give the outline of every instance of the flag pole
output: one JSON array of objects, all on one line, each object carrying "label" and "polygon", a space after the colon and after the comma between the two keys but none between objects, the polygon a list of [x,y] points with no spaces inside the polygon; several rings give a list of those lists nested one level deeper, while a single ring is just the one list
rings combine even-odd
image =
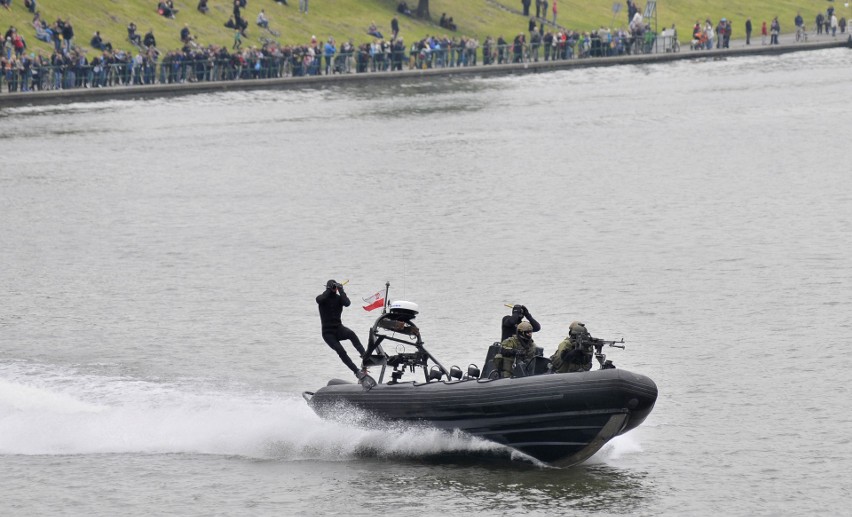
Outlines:
[{"label": "flag pole", "polygon": [[386,281],[386,290],[384,300],[383,310],[382,314],[385,314],[387,311],[388,299],[389,285],[390,285],[389,281]]}]

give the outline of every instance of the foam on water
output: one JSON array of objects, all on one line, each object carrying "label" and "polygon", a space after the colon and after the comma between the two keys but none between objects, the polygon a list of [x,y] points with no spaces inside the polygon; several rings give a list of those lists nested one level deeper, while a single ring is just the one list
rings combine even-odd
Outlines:
[{"label": "foam on water", "polygon": [[39,455],[117,453],[182,453],[234,455],[267,459],[297,460],[316,459],[335,461],[361,456],[393,457],[412,457],[450,452],[485,452],[503,448],[494,444],[458,433],[452,434],[428,428],[392,426],[382,430],[365,429],[354,425],[362,416],[351,412],[343,414],[339,421],[321,421],[298,395],[252,391],[247,387],[209,388],[203,381],[164,382],[117,377],[105,377],[38,365],[0,365],[0,454]]}]

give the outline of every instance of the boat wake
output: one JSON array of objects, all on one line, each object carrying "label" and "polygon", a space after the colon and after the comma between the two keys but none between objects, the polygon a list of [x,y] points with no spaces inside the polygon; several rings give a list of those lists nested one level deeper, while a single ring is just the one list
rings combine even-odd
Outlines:
[{"label": "boat wake", "polygon": [[155,454],[208,454],[288,461],[316,460],[345,461],[357,458],[415,458],[439,456],[443,454],[478,455],[510,455],[503,447],[477,438],[413,426],[391,426],[378,430],[358,427],[364,416],[352,411],[342,413],[340,419],[332,421],[321,420],[297,394],[258,391],[246,386],[214,386],[204,380],[164,381],[86,374],[74,370],[27,363],[0,364],[0,454],[16,455]]},{"label": "boat wake", "polygon": [[[352,409],[341,409],[334,420],[321,420],[297,394],[259,391],[247,386],[216,386],[205,380],[162,381],[81,373],[73,369],[27,363],[0,363],[0,454],[13,455],[160,454],[207,454],[279,461],[347,461],[364,458],[429,461],[519,461],[541,465],[533,459],[497,444],[458,432],[453,433],[414,425],[389,424],[377,430],[374,422],[367,424],[365,415]],[[630,437],[619,437],[599,452],[597,462],[636,451],[637,447]]]}]

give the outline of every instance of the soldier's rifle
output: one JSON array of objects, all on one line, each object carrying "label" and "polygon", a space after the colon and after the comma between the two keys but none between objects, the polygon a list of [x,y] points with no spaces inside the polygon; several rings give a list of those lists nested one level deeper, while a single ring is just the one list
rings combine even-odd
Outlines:
[{"label": "soldier's rifle", "polygon": [[609,340],[604,340],[602,339],[589,337],[583,340],[593,345],[595,349],[595,357],[600,365],[601,369],[615,368],[614,364],[610,360],[606,360],[606,356],[602,350],[605,345],[617,348],[625,349],[624,340],[622,337],[619,341]]}]

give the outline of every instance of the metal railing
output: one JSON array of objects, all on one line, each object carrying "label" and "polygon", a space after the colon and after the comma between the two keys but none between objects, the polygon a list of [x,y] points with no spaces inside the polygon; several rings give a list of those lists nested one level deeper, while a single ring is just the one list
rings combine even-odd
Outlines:
[{"label": "metal railing", "polygon": [[0,91],[7,92],[109,87],[196,82],[230,81],[358,73],[381,73],[417,69],[434,69],[620,56],[654,51],[655,34],[636,39],[615,34],[607,34],[602,37],[581,36],[563,41],[540,41],[499,44],[456,45],[416,43],[408,48],[376,49],[365,45],[351,52],[315,56],[302,51],[284,52],[247,51],[243,53],[207,55],[170,52],[158,59],[146,58],[140,53],[136,57],[112,58],[108,61],[93,60],[93,64],[80,60],[53,64],[45,58],[6,59],[0,77]]}]

